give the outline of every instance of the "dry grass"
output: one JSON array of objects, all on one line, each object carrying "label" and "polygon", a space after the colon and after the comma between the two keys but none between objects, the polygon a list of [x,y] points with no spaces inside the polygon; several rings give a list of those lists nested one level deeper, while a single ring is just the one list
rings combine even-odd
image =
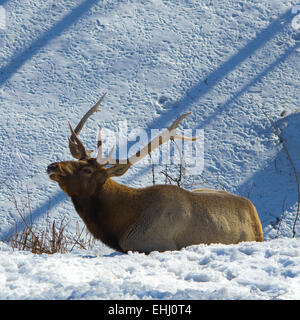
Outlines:
[{"label": "dry grass", "polygon": [[57,225],[54,219],[51,223],[50,220],[49,215],[47,215],[47,221],[43,230],[39,230],[33,223],[32,214],[30,203],[29,191],[27,189],[26,199],[22,201],[17,201],[15,195],[9,186],[6,185],[10,194],[8,200],[13,203],[16,210],[16,214],[25,227],[19,232],[17,226],[17,219],[15,219],[15,231],[8,239],[2,240],[10,243],[11,247],[15,250],[25,250],[37,254],[44,254],[65,253],[70,252],[75,249],[91,249],[95,244],[95,240],[91,234],[87,231],[85,227],[80,228],[77,222],[75,235],[71,236],[67,236],[65,231],[67,224],[64,219]]}]

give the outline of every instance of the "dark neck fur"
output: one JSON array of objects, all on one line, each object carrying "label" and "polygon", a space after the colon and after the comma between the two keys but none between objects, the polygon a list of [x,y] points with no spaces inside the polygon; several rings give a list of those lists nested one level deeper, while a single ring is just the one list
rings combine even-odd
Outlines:
[{"label": "dark neck fur", "polygon": [[131,188],[121,185],[114,181],[109,179],[106,182],[98,193],[93,196],[86,198],[72,197],[72,201],[76,210],[86,225],[88,229],[93,235],[97,239],[101,240],[106,245],[118,251],[122,251],[119,245],[119,240],[122,235],[134,221],[136,211],[133,207],[135,202],[134,197],[136,189]]}]

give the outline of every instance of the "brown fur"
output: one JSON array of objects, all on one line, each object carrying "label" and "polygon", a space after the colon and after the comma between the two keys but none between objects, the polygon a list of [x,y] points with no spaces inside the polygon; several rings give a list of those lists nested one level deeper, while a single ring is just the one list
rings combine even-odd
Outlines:
[{"label": "brown fur", "polygon": [[117,173],[115,168],[103,168],[95,159],[91,158],[86,160],[69,161],[54,163],[48,166],[48,173],[51,179],[58,182],[62,190],[70,196],[77,212],[95,238],[99,239],[104,243],[114,249],[122,252],[135,251],[148,253],[152,251],[178,250],[189,245],[204,243],[219,243],[230,244],[242,241],[263,241],[263,234],[260,220],[253,204],[248,199],[225,192],[207,189],[198,189],[191,192],[175,186],[167,185],[158,185],[137,189],[131,188],[120,184],[111,179],[111,177],[121,175],[124,171]]}]

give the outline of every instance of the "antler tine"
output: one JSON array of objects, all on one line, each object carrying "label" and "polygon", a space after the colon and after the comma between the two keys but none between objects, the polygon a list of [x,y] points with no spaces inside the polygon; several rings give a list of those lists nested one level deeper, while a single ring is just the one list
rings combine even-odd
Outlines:
[{"label": "antler tine", "polygon": [[172,125],[167,129],[170,131],[175,130],[178,126],[180,122],[188,116],[192,114],[192,112],[187,112],[189,113],[186,113],[182,115],[176,120],[172,123]]},{"label": "antler tine", "polygon": [[101,150],[101,155],[102,153],[102,138],[101,134],[102,128],[99,128],[98,131],[98,136],[97,147],[98,151],[100,147]]},{"label": "antler tine", "polygon": [[[100,165],[105,165],[110,163],[112,159],[112,155],[115,148],[115,146],[113,147],[112,148],[107,157],[105,158],[102,157],[102,138],[101,133],[102,129],[100,128],[99,127],[98,134],[98,138],[97,145],[98,151],[97,155],[96,160]],[[113,160],[116,161],[118,160]],[[116,163],[115,161],[114,163]]]},{"label": "antler tine", "polygon": [[103,158],[102,156],[102,152],[100,153],[98,148],[98,154],[96,160],[99,164],[104,166],[105,165],[110,164],[110,163],[112,159],[112,155],[114,151],[115,147],[114,145],[106,158]]},{"label": "antler tine", "polygon": [[187,137],[183,135],[176,133],[176,130],[181,121],[189,115],[192,113],[190,112],[180,116],[178,119],[173,122],[171,126],[159,135],[153,139],[150,143],[128,159],[128,163],[133,164],[139,161],[146,156],[152,151],[157,148],[161,145],[169,140],[179,139],[191,141],[194,141],[201,138],[197,137]]},{"label": "antler tine", "polygon": [[[184,114],[181,116],[175,121],[173,123],[169,128],[168,130],[171,132],[175,130],[178,126],[180,122],[188,116],[192,114],[192,112],[187,112],[189,113]],[[171,136],[170,140],[179,139],[190,141],[195,141],[201,138],[199,137],[189,137],[179,134],[178,135],[175,131],[175,136]]]},{"label": "antler tine", "polygon": [[103,164],[106,163],[106,159],[104,158],[102,158],[102,138],[101,134],[102,128],[99,128],[98,131],[97,149],[98,150],[96,159],[99,164]]},{"label": "antler tine", "polygon": [[98,108],[101,103],[106,95],[106,93],[105,92],[102,96],[94,106],[90,109],[88,111],[82,118],[74,130],[73,129],[70,124],[69,124],[71,132],[71,135],[69,139],[69,148],[71,153],[74,158],[78,159],[89,158],[92,151],[93,150],[86,151],[82,143],[77,136],[79,134],[87,120],[93,113],[98,112],[99,112]]},{"label": "antler tine", "polygon": [[103,95],[95,105],[89,110],[88,111],[82,118],[76,127],[74,131],[77,135],[79,134],[84,125],[87,120],[92,114],[96,112],[100,112],[100,110],[98,110],[98,108],[101,103],[106,95],[106,93],[103,94]]},{"label": "antler tine", "polygon": [[[70,151],[73,157],[77,159],[80,159],[89,158],[90,155],[87,153],[83,144],[77,136],[72,127],[69,121],[69,127],[72,134],[73,135],[69,138],[69,143]],[[75,140],[73,142],[71,139],[71,137]]]}]

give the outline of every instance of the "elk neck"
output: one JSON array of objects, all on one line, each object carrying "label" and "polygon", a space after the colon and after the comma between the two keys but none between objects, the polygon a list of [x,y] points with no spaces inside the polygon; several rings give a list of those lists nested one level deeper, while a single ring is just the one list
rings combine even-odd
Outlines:
[{"label": "elk neck", "polygon": [[138,194],[140,189],[135,189],[118,183],[112,179],[108,179],[104,184],[93,196],[86,198],[72,197],[72,201],[79,215],[95,238],[100,240],[110,247],[116,250],[122,251],[119,247],[119,240],[123,234],[136,220],[141,211],[139,207]]}]

